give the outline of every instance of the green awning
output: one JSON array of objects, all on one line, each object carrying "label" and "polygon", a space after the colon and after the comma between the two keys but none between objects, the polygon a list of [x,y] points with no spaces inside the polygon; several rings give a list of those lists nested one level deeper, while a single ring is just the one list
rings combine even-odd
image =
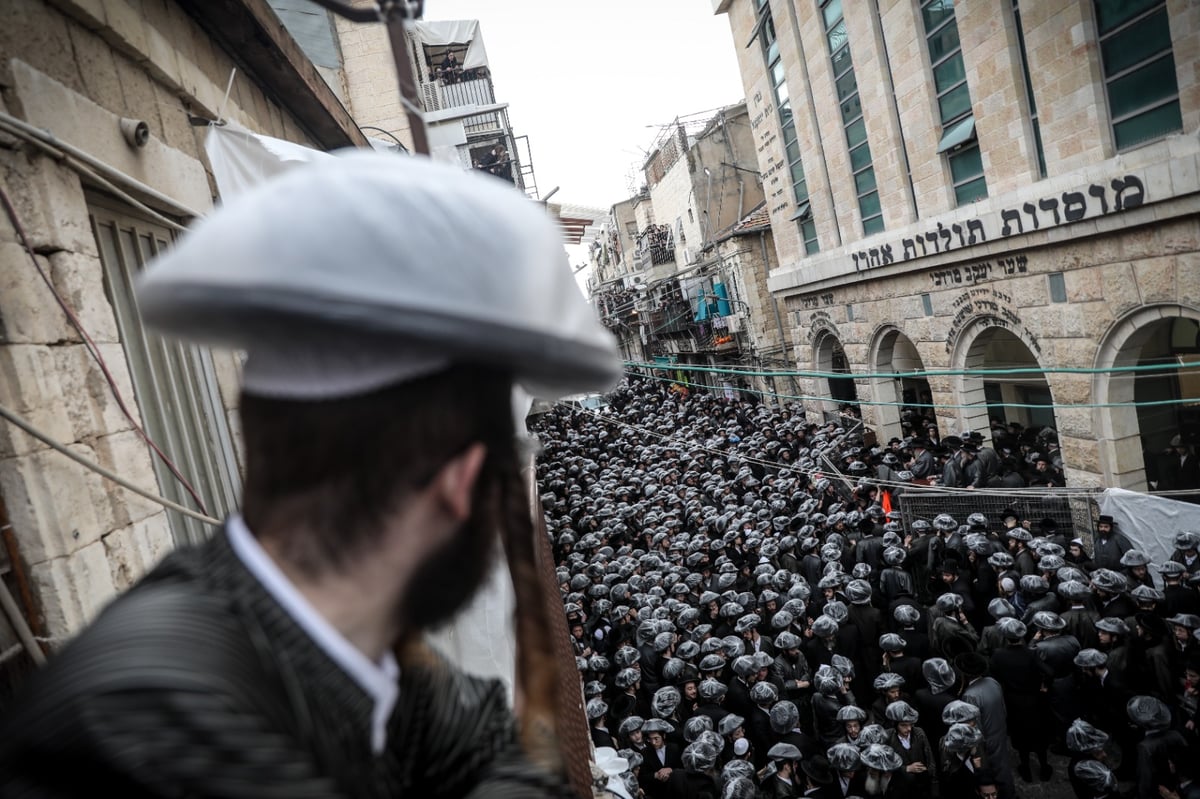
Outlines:
[{"label": "green awning", "polygon": [[975,139],[975,121],[973,115],[969,115],[944,131],[937,150],[938,155]]},{"label": "green awning", "polygon": [[789,221],[806,220],[811,214],[810,201],[807,199],[798,203],[797,208],[793,215],[789,219]]}]

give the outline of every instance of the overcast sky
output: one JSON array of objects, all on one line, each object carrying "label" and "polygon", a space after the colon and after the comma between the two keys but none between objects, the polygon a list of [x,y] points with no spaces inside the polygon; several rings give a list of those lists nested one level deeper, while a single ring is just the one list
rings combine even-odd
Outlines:
[{"label": "overcast sky", "polygon": [[554,201],[606,208],[630,196],[630,171],[640,165],[660,126],[675,118],[741,101],[744,94],[727,17],[713,15],[710,0],[426,0],[426,20],[479,19],[499,101],[510,103],[510,119],[516,133],[530,138],[537,184],[542,195],[560,185]]}]

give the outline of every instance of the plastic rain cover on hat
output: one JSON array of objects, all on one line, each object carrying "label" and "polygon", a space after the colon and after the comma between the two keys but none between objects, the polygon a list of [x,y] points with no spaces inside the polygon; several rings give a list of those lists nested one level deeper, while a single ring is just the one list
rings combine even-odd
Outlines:
[{"label": "plastic rain cover on hat", "polygon": [[956,674],[949,662],[942,658],[931,658],[922,663],[922,674],[928,683],[933,694],[942,693],[954,686],[957,680]]},{"label": "plastic rain cover on hat", "polygon": [[711,717],[703,714],[699,714],[688,719],[684,725],[684,738],[689,742],[693,742],[698,739],[700,733],[704,732],[713,731],[714,725]]},{"label": "plastic rain cover on hat", "polygon": [[1104,793],[1098,795],[1104,795],[1117,788],[1117,781],[1109,768],[1097,760],[1083,760],[1075,764],[1073,771],[1076,778],[1091,790]]},{"label": "plastic rain cover on hat", "polygon": [[860,734],[855,743],[861,750],[869,745],[886,743],[888,732],[881,724],[867,724],[861,728]]},{"label": "plastic rain cover on hat", "polygon": [[847,743],[838,743],[829,748],[826,755],[832,767],[837,771],[848,772],[857,770],[861,762],[859,750],[854,745]]},{"label": "plastic rain cover on hat", "polygon": [[861,758],[864,765],[873,770],[889,772],[898,770],[904,765],[902,759],[891,747],[884,744],[870,744],[861,753]]},{"label": "plastic rain cover on hat", "polygon": [[977,722],[980,718],[980,709],[971,703],[960,700],[953,700],[944,707],[942,713],[943,724],[950,725],[962,723]]},{"label": "plastic rain cover on hat", "polygon": [[919,714],[913,707],[903,700],[890,703],[886,708],[885,713],[888,720],[893,722],[914,723],[918,722]]},{"label": "plastic rain cover on hat", "polygon": [[949,728],[943,740],[943,746],[949,751],[957,753],[963,753],[978,745],[982,738],[982,733],[977,729],[966,724],[956,723]]},{"label": "plastic rain cover on hat", "polygon": [[1170,725],[1171,717],[1169,708],[1160,700],[1150,696],[1141,695],[1132,697],[1127,704],[1127,713],[1130,720],[1136,725],[1148,730],[1164,729]]},{"label": "plastic rain cover on hat", "polygon": [[561,238],[545,211],[506,183],[422,158],[357,152],[297,167],[237,197],[204,220],[144,272],[138,282],[137,299],[144,322],[166,335],[246,351],[245,388],[254,394],[302,400],[356,395],[440,370],[455,362],[484,363],[512,372],[515,381],[532,394],[548,398],[612,387],[621,373],[616,344],[579,291],[564,254]]},{"label": "plastic rain cover on hat", "polygon": [[1110,736],[1105,732],[1095,727],[1082,719],[1076,719],[1070,726],[1066,733],[1066,744],[1068,748],[1077,753],[1083,753],[1103,749],[1108,743]]},{"label": "plastic rain cover on hat", "polygon": [[784,700],[776,703],[769,711],[769,719],[772,730],[781,736],[791,731],[799,725],[799,710],[793,702]]}]

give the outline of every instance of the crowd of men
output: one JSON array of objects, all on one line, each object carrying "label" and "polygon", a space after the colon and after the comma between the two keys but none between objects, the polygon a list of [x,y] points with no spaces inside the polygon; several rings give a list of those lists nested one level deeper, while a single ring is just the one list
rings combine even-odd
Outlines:
[{"label": "crowd of men", "polygon": [[[932,441],[909,438],[881,447],[864,447],[860,431],[810,424],[799,407],[774,408],[697,391],[684,395],[659,382],[631,377],[611,397],[603,413],[556,405],[534,428],[544,450],[538,476],[594,746],[627,769],[609,784],[617,795],[663,799],[678,797],[922,797],[1011,799],[1033,781],[1067,780],[1079,798],[1200,796],[1194,775],[1200,668],[1195,633],[1200,626],[1200,533],[1163,529],[1177,549],[1169,562],[1153,564],[1103,515],[1092,545],[1066,535],[1049,520],[1022,519],[1016,511],[901,521],[900,513],[883,509],[906,484],[895,478],[931,455]],[[968,463],[997,454],[966,432],[937,444]],[[1065,774],[1048,759],[1051,751],[1069,756]]]}]

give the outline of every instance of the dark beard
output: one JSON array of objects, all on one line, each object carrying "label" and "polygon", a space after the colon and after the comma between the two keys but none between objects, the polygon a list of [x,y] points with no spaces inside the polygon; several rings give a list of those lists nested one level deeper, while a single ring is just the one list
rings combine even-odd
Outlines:
[{"label": "dark beard", "polygon": [[402,627],[407,632],[435,629],[450,620],[471,601],[487,577],[495,557],[496,539],[494,520],[477,497],[470,518],[452,538],[426,558],[416,571],[403,596],[400,610]]}]

